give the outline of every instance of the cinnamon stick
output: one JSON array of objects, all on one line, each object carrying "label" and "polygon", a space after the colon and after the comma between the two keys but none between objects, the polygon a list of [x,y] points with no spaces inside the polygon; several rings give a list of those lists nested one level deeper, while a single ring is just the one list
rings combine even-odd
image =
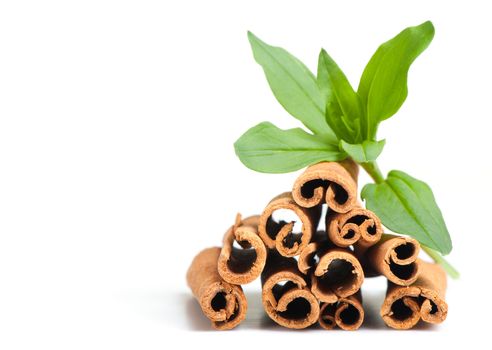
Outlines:
[{"label": "cinnamon stick", "polygon": [[[265,265],[267,254],[266,248],[258,233],[259,216],[252,216],[242,220],[239,213],[236,218],[236,222],[226,233],[223,240],[223,246],[218,261],[218,271],[221,277],[227,282],[233,284],[247,284],[259,277]],[[232,245],[237,242],[241,248],[237,248]]]},{"label": "cinnamon stick", "polygon": [[[259,234],[266,246],[270,249],[275,249],[282,255],[288,257],[298,256],[311,240],[313,233],[317,227],[321,213],[321,207],[308,209],[298,206],[294,201],[290,192],[285,192],[272,199],[265,209],[260,217],[258,229]],[[274,213],[281,210],[287,210],[292,212],[301,221],[301,232],[297,233],[293,231],[295,221],[287,222],[282,220],[277,223],[273,218]]]},{"label": "cinnamon stick", "polygon": [[298,268],[301,273],[306,274],[318,264],[319,258],[318,251],[319,253],[319,243],[313,242],[307,245],[301,252],[298,258]]},{"label": "cinnamon stick", "polygon": [[293,258],[286,258],[271,250],[268,257],[266,266],[262,274],[262,300],[265,311],[270,318],[281,326],[294,329],[303,329],[315,323],[319,317],[319,302],[311,292],[305,279],[301,272],[297,269],[297,261]]},{"label": "cinnamon stick", "polygon": [[193,294],[198,301],[203,312],[212,322],[213,327],[220,330],[227,330],[235,327],[245,319],[247,308],[247,301],[241,287],[225,282],[220,276],[217,269],[217,263],[221,249],[217,247],[202,250],[193,260],[187,272],[187,282]]},{"label": "cinnamon stick", "polygon": [[296,203],[303,207],[308,208],[316,206],[320,204],[327,203],[329,208],[337,212],[343,213],[347,212],[357,204],[357,187],[358,165],[349,159],[341,162],[324,162],[313,165],[307,168],[304,173],[297,178],[293,186],[292,195]]},{"label": "cinnamon stick", "polygon": [[420,267],[420,274],[417,280],[411,286],[405,287],[396,285],[389,281],[386,297],[381,308],[381,315],[385,323],[390,327],[397,329],[409,329],[415,326],[421,318],[424,322],[433,323],[441,323],[446,319],[448,307],[444,299],[447,284],[445,271],[438,265],[420,260],[418,263]]},{"label": "cinnamon stick", "polygon": [[369,249],[366,254],[366,261],[369,269],[379,275],[384,275],[390,281],[398,285],[407,286],[412,284],[417,280],[419,273],[419,265],[417,261],[418,255],[420,250],[420,246],[419,242],[412,238],[392,235],[384,235],[383,239],[378,243]]},{"label": "cinnamon stick", "polygon": [[346,213],[341,213],[331,212],[326,217],[326,227],[329,239],[336,245],[340,247],[347,247],[356,243],[362,247],[368,247],[377,243],[381,238],[383,231],[380,219],[371,211],[363,208],[358,203],[358,205]]},{"label": "cinnamon stick", "polygon": [[300,272],[306,275],[313,271],[319,263],[320,257],[326,253],[328,249],[332,248],[336,248],[327,238],[326,232],[322,231],[318,231],[313,237],[311,242],[303,249],[298,257],[298,268]]},{"label": "cinnamon stick", "polygon": [[354,294],[360,289],[364,279],[364,273],[361,265],[353,253],[349,249],[335,248],[329,250],[321,256],[319,261],[312,275],[312,283],[311,290],[316,297],[322,302],[329,303],[334,303],[340,298],[345,298]]},{"label": "cinnamon stick", "polygon": [[330,330],[337,326],[344,330],[356,330],[362,325],[364,318],[364,311],[362,305],[362,297],[360,291],[355,294],[346,298],[341,299],[335,303],[322,303],[320,310],[320,316],[318,321],[321,327],[325,329]]}]

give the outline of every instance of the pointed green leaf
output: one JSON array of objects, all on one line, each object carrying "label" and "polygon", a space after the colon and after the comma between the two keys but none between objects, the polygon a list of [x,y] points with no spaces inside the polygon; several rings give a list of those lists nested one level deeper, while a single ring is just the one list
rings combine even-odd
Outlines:
[{"label": "pointed green leaf", "polygon": [[[363,133],[360,122],[363,121],[364,111],[363,106],[359,97],[353,89],[345,75],[326,51],[322,49],[319,55],[318,66],[318,83],[327,100],[327,105],[333,108],[333,110],[327,109],[327,119],[328,123],[339,137],[343,135],[345,140],[354,143],[361,141],[361,133]],[[344,118],[343,121],[345,128],[341,128],[338,119],[342,118],[342,114]]]},{"label": "pointed green leaf", "polygon": [[325,101],[318,87],[315,77],[304,64],[284,49],[266,44],[249,31],[248,36],[253,52],[256,61],[262,66],[271,89],[279,103],[294,117],[301,121],[304,125],[316,134],[325,134],[334,139],[334,134],[326,122],[325,117]]},{"label": "pointed green leaf", "polygon": [[385,140],[377,141],[373,141],[367,140],[360,144],[350,144],[341,139],[340,145],[342,149],[355,161],[359,163],[365,163],[375,161],[381,153],[383,149],[385,144]]},{"label": "pointed green leaf", "polygon": [[284,173],[294,171],[315,163],[323,161],[338,161],[346,158],[346,154],[340,151],[336,144],[326,143],[321,137],[314,135],[308,133],[299,128],[283,130],[268,122],[262,122],[245,132],[234,144],[236,154],[244,165],[253,170],[266,173]]},{"label": "pointed green leaf", "polygon": [[366,207],[376,213],[380,218],[385,226],[395,232],[412,236],[421,243],[443,254],[448,254],[452,248],[452,244],[450,236],[440,210],[436,203],[433,193],[429,186],[425,183],[412,177],[404,172],[393,170],[388,174],[387,179],[382,183],[365,185],[360,196],[366,201]]},{"label": "pointed green leaf", "polygon": [[343,113],[338,102],[336,97],[333,92],[333,88],[329,79],[328,74],[323,62],[321,54],[319,56],[317,74],[317,80],[319,88],[326,102],[325,115],[326,120],[330,127],[335,133],[339,139],[350,139],[352,131],[347,127],[342,119]]},{"label": "pointed green leaf", "polygon": [[395,114],[404,102],[407,96],[407,77],[410,66],[413,62],[428,46],[432,40],[434,35],[434,28],[431,22],[427,21],[421,25],[407,28],[392,39],[381,45],[377,50],[368,63],[362,75],[358,89],[358,93],[363,102],[367,107],[367,114],[369,121],[369,134],[374,136],[379,123]]}]

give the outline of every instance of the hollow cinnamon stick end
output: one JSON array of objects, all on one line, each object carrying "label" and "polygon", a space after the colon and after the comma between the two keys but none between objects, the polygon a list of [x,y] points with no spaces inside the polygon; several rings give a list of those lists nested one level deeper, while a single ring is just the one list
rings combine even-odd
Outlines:
[{"label": "hollow cinnamon stick end", "polygon": [[[234,284],[247,284],[259,277],[266,263],[267,251],[264,243],[257,233],[258,222],[259,216],[247,218],[246,219],[230,228],[226,233],[223,240],[223,246],[218,261],[218,271],[220,275],[226,282]],[[236,242],[243,248],[237,248],[232,245]]]},{"label": "hollow cinnamon stick end", "polygon": [[[291,192],[286,192],[277,196],[271,200],[264,210],[259,219],[258,233],[268,249],[276,249],[282,256],[289,257],[297,256],[308,245],[311,240],[314,230],[318,223],[320,212],[312,209],[308,209],[301,207],[293,200]],[[294,221],[290,222],[282,221],[276,222],[273,218],[274,213],[279,210],[286,210],[292,212],[302,224],[301,233],[293,233]]]},{"label": "hollow cinnamon stick end", "polygon": [[335,322],[341,329],[351,331],[357,330],[362,325],[364,318],[364,310],[361,303],[360,299],[351,297],[346,299],[341,299],[339,302],[339,306],[336,311],[335,316]]},{"label": "hollow cinnamon stick end", "polygon": [[[212,321],[212,325],[215,329],[222,330],[229,330],[234,328],[237,326],[245,319],[247,311],[247,300],[241,287],[236,285],[232,285],[224,283],[222,286],[222,291],[217,291],[215,299],[221,293],[225,293],[225,297],[226,303],[224,310],[231,311],[226,313],[226,320],[217,320]],[[213,302],[211,303],[212,307],[213,307]]]},{"label": "hollow cinnamon stick end", "polygon": [[303,329],[312,325],[318,321],[320,312],[319,302],[309,290],[304,288],[292,289],[282,295],[277,304],[273,304],[270,300],[263,298],[263,305],[268,316],[276,323],[284,327],[292,329]]},{"label": "hollow cinnamon stick end", "polygon": [[420,294],[420,289],[417,287],[403,287],[388,283],[388,289],[386,297],[381,308],[380,314],[383,320],[386,324],[388,326],[395,329],[409,329],[414,327],[420,319],[420,306],[418,303],[417,299]]},{"label": "hollow cinnamon stick end", "polygon": [[247,308],[247,301],[241,287],[227,283],[220,276],[217,269],[217,263],[221,249],[217,247],[202,250],[193,260],[187,272],[187,282],[193,294],[197,300],[205,316],[210,319],[214,328],[221,330],[231,329],[235,327],[245,319]]},{"label": "hollow cinnamon stick end", "polygon": [[364,280],[364,273],[360,263],[353,253],[347,250],[337,248],[328,251],[321,257],[312,277],[312,291],[321,302],[334,303],[340,298],[346,298],[358,292]]},{"label": "hollow cinnamon stick end", "polygon": [[448,307],[446,302],[439,298],[431,298],[433,299],[428,299],[423,302],[421,308],[421,317],[423,321],[430,323],[437,324],[442,323],[446,319],[448,311]]},{"label": "hollow cinnamon stick end", "polygon": [[335,216],[331,218],[327,214],[327,222],[326,224],[328,237],[332,243],[339,247],[348,247],[352,245],[357,242],[360,238],[360,233],[359,226],[354,223],[345,223],[342,221],[340,216],[345,214],[335,215]]},{"label": "hollow cinnamon stick end", "polygon": [[320,309],[320,314],[318,322],[321,327],[327,330],[331,330],[335,328],[336,325],[335,316],[336,309],[335,304],[327,303],[322,303]]},{"label": "hollow cinnamon stick end", "polygon": [[404,286],[412,285],[418,278],[420,273],[420,263],[417,258],[420,248],[419,242],[411,238],[399,236],[393,236],[387,238],[370,248],[367,254],[367,261],[371,270],[377,273],[385,276],[388,280],[397,285]]},{"label": "hollow cinnamon stick end", "polygon": [[421,296],[425,298],[421,306],[421,317],[423,321],[436,324],[443,322],[446,319],[448,311],[448,306],[445,300],[445,296],[447,284],[447,274],[439,264],[429,263],[419,259],[418,262],[421,269],[421,274],[415,284],[421,288]]},{"label": "hollow cinnamon stick end", "polygon": [[292,192],[293,199],[302,207],[309,208],[325,203],[332,209],[338,212],[346,212],[353,208],[357,203],[357,184],[356,179],[351,172],[357,167],[349,166],[345,167],[341,164],[336,162],[321,162],[307,168],[295,181]]},{"label": "hollow cinnamon stick end", "polygon": [[304,274],[308,273],[310,269],[314,267],[315,263],[314,257],[315,257],[319,245],[317,243],[311,242],[313,243],[308,244],[304,250],[303,249],[300,255],[299,254],[298,263],[298,267],[300,272]]}]

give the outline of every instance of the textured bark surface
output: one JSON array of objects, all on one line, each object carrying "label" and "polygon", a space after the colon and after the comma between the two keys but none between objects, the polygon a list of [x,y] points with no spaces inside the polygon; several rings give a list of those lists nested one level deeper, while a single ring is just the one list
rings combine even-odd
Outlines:
[{"label": "textured bark surface", "polygon": [[350,245],[357,244],[362,247],[369,247],[375,244],[380,240],[383,233],[383,229],[380,220],[372,211],[362,208],[359,203],[358,205],[346,213],[329,212],[326,218],[326,228],[328,236],[331,242],[340,247],[349,247]]},{"label": "textured bark surface", "polygon": [[364,280],[364,275],[362,267],[357,259],[352,252],[347,249],[337,248],[333,248],[327,250],[321,257],[311,276],[312,280],[311,290],[320,302],[331,303],[335,303],[340,298],[345,298],[358,292]]},{"label": "textured bark surface", "polygon": [[364,318],[364,310],[362,304],[362,297],[360,291],[354,295],[344,298],[335,303],[321,303],[320,316],[318,321],[321,327],[325,329],[330,330],[337,326],[344,330],[357,330],[362,325]]},{"label": "textured bark surface", "polygon": [[[266,263],[267,251],[265,245],[258,234],[258,230],[259,216],[254,216],[241,220],[239,213],[236,222],[226,233],[223,240],[223,246],[218,261],[218,271],[221,277],[227,282],[233,284],[247,284],[259,277]],[[241,248],[233,247],[236,241]]]},{"label": "textured bark surface", "polygon": [[294,329],[303,329],[317,322],[319,315],[319,302],[311,292],[305,277],[297,268],[297,263],[295,259],[283,257],[273,251],[269,255],[265,269],[262,275],[262,300],[265,311],[270,318],[281,326]]},{"label": "textured bark surface", "polygon": [[381,309],[381,316],[386,324],[390,327],[397,329],[409,329],[415,326],[421,318],[424,322],[433,323],[441,323],[447,318],[448,307],[445,301],[445,295],[447,283],[445,271],[439,265],[425,262],[421,260],[418,263],[420,267],[420,274],[417,280],[411,285],[407,287],[395,285],[394,283],[388,282],[387,294]]},{"label": "textured bark surface", "polygon": [[[302,250],[309,244],[318,225],[321,213],[321,207],[311,208],[309,209],[301,207],[295,203],[290,192],[285,192],[272,199],[267,206],[260,217],[258,230],[261,238],[269,249],[275,249],[282,255],[288,257],[299,255]],[[301,222],[301,232],[297,233],[293,233],[294,222],[289,222],[283,221],[275,222],[272,217],[274,212],[280,210],[289,210],[293,212]]]},{"label": "textured bark surface", "polygon": [[217,264],[221,249],[217,247],[202,250],[193,260],[187,272],[187,283],[198,302],[205,316],[210,319],[214,328],[221,330],[227,330],[235,327],[244,320],[247,310],[247,301],[241,287],[225,282],[218,273]]},{"label": "textured bark surface", "polygon": [[293,186],[292,195],[296,203],[302,207],[310,208],[320,204],[327,203],[330,209],[340,213],[345,213],[352,209],[357,203],[357,187],[358,165],[349,159],[342,162],[324,162],[313,165],[307,168],[304,173],[297,178]]},{"label": "textured bark surface", "polygon": [[383,239],[374,246],[367,250],[365,259],[369,269],[377,275],[384,275],[388,280],[397,285],[408,286],[415,282],[419,276],[420,270],[419,264],[417,260],[420,249],[420,244],[414,239],[407,237],[389,235],[385,235]]}]

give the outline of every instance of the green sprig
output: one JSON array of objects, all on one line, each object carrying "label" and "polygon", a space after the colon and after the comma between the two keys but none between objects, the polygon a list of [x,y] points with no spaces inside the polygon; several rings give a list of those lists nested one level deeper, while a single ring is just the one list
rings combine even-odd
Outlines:
[{"label": "green sprig", "polygon": [[393,170],[385,178],[376,162],[385,145],[385,140],[376,140],[379,124],[394,115],[403,104],[408,94],[407,81],[408,72],[412,63],[429,45],[434,36],[434,26],[428,21],[417,26],[407,28],[379,47],[366,66],[360,80],[357,90],[353,88],[342,70],[329,54],[322,49],[319,55],[316,76],[299,60],[282,48],[270,46],[248,31],[248,36],[255,59],[262,67],[273,94],[286,111],[305,125],[310,133],[299,128],[283,130],[268,122],[261,123],[250,129],[237,140],[234,146],[237,155],[244,165],[253,170],[268,173],[283,173],[297,170],[320,161],[338,161],[349,157],[359,164],[374,179],[374,184],[365,184],[360,195],[366,201],[366,206],[380,217],[384,225],[395,232],[412,236],[422,244],[423,249],[453,277],[457,277],[458,273],[442,256],[452,251],[452,242],[441,212],[430,188],[427,184],[401,171]]}]

